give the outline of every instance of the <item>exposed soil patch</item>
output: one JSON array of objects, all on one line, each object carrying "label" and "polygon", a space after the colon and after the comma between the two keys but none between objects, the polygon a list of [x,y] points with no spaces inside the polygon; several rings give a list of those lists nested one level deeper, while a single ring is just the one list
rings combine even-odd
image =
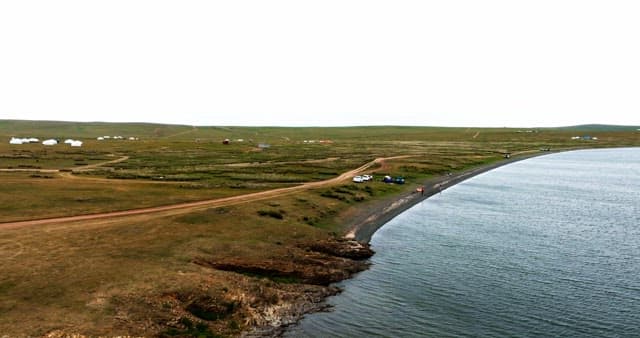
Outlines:
[{"label": "exposed soil patch", "polygon": [[[177,288],[163,293],[147,292],[140,290],[134,290],[109,297],[109,307],[113,309],[116,324],[110,329],[114,332],[125,332],[130,335],[169,337],[215,337],[227,335],[234,336],[239,335],[251,337],[269,337],[280,336],[288,326],[294,324],[305,314],[325,310],[329,306],[323,302],[326,297],[337,294],[341,291],[337,287],[295,283],[278,283],[266,278],[255,278],[244,275],[218,271],[212,274],[204,274],[197,273],[186,275]],[[225,274],[225,280],[233,284],[232,289],[229,283],[224,282],[220,284],[220,273]],[[61,335],[55,337],[66,337],[71,333],[60,331]]]},{"label": "exposed soil patch", "polygon": [[[239,280],[243,279],[255,286],[246,289],[240,297],[220,299],[200,294],[175,295],[173,298],[181,305],[177,306],[195,323],[199,321],[208,325],[227,318],[240,318],[253,329],[243,335],[251,337],[263,337],[280,336],[287,326],[296,323],[304,314],[324,310],[329,306],[322,301],[328,296],[337,294],[341,290],[329,284],[349,278],[354,274],[367,268],[369,264],[366,260],[374,253],[368,245],[344,239],[329,238],[318,242],[302,243],[289,250],[286,259],[280,256],[249,260],[236,257],[199,257],[193,260],[195,264],[217,270],[237,273],[234,278]],[[171,323],[173,332],[190,332],[190,326],[175,320]]]},{"label": "exposed soil patch", "polygon": [[283,300],[277,304],[263,308],[263,311],[254,313],[252,329],[242,333],[241,337],[278,337],[282,336],[288,326],[295,324],[301,319],[303,315],[315,312],[325,311],[330,307],[323,301],[328,297],[338,294],[341,290],[336,287],[327,287],[301,284],[285,285],[279,286]]},{"label": "exposed soil patch", "polygon": [[327,240],[316,243],[299,245],[302,250],[291,250],[288,259],[264,259],[251,261],[235,258],[214,259],[203,257],[195,258],[194,263],[203,266],[225,271],[237,272],[251,277],[266,278],[281,283],[297,283],[327,286],[350,277],[354,274],[367,268],[369,264],[363,260],[371,256],[373,252],[366,244],[345,240]]},{"label": "exposed soil patch", "polygon": [[[232,332],[239,333],[239,323],[246,314],[242,307],[248,307],[241,299],[217,289],[210,281],[200,280],[200,287],[194,288],[170,291],[163,294],[156,294],[150,293],[141,295],[134,293],[116,295],[110,298],[110,306],[114,309],[116,322],[113,330],[146,335],[153,332],[153,336],[164,337],[218,337],[217,332]],[[233,322],[235,327],[230,330],[228,325]]]},{"label": "exposed soil patch", "polygon": [[362,260],[370,258],[374,253],[369,244],[367,243],[361,243],[353,240],[341,239],[332,239],[312,243],[304,245],[301,247],[317,252],[327,254],[333,256],[351,259],[354,260]]},{"label": "exposed soil patch", "polygon": [[235,309],[238,307],[238,303],[233,301],[221,301],[210,296],[200,296],[190,301],[188,306],[185,309],[193,315],[201,319],[209,321],[213,321],[225,318],[234,313]]}]

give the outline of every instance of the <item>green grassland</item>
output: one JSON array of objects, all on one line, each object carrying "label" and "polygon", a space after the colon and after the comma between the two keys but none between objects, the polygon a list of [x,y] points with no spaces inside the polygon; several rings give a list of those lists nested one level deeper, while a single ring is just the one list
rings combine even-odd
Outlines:
[{"label": "green grassland", "polygon": [[[570,136],[581,135],[581,131],[558,129],[538,129],[533,132],[517,129],[504,129],[401,127],[290,128],[264,127],[201,127],[146,124],[73,123],[57,122],[0,121],[0,148],[0,169],[62,169],[81,179],[73,180],[52,174],[0,172],[3,184],[0,190],[0,222],[5,221],[128,209],[234,195],[332,178],[343,172],[357,167],[377,157],[411,155],[415,157],[399,161],[395,174],[417,179],[459,170],[499,159],[507,152],[537,151],[541,148],[564,149],[591,147],[629,146],[637,143],[639,133],[634,130],[600,132],[598,141],[571,140]],[[72,148],[65,144],[49,147],[40,144],[8,145],[11,136],[67,139],[81,139],[85,142],[82,148]],[[126,156],[128,160],[83,171],[73,169],[102,163]],[[120,140],[97,141],[95,137],[103,135],[137,137],[138,141]],[[268,143],[270,148],[259,149],[259,143]],[[226,137],[232,140],[230,145],[221,144]],[[591,125],[588,134],[594,134]]]},{"label": "green grassland", "polygon": [[[505,153],[539,153],[541,148],[561,150],[603,147],[640,146],[640,133],[634,128],[576,128],[542,129],[394,127],[299,128],[255,127],[201,127],[169,125],[12,121],[0,120],[0,171],[0,189],[0,222],[34,219],[132,209],[237,195],[329,179],[379,157],[403,156],[372,168],[369,172],[379,178],[387,174],[406,177],[407,185],[387,185],[378,180],[364,184],[344,183],[233,206],[168,215],[151,214],[101,220],[0,230],[0,331],[11,336],[38,336],[53,332],[84,335],[207,336],[234,336],[256,324],[272,309],[308,294],[320,287],[301,283],[297,278],[232,272],[213,269],[200,262],[237,261],[260,266],[279,265],[283,269],[328,269],[305,248],[305,243],[341,235],[356,210],[375,207],[379,202],[410,191],[426,179],[502,160]],[[61,144],[47,148],[40,144],[8,145],[9,137],[66,138],[86,141],[80,149]],[[139,140],[95,140],[103,135],[135,137]],[[571,136],[594,135],[598,140],[571,140]],[[231,139],[229,146],[221,143],[225,138]],[[261,150],[259,143],[271,145]]]},{"label": "green grassland", "polygon": [[[0,161],[0,169],[34,170],[30,172],[0,172],[0,222],[22,219],[40,218],[129,209],[228,196],[327,179],[379,157],[409,155],[413,157],[393,161],[393,168],[383,174],[403,175],[411,182],[448,172],[453,172],[501,159],[505,153],[536,152],[543,147],[554,150],[602,147],[637,146],[640,134],[635,127],[581,126],[569,128],[546,129],[398,127],[394,126],[327,128],[230,127],[200,127],[173,125],[13,121],[1,120],[0,126]],[[85,142],[82,148],[72,148],[63,144],[47,148],[41,144],[9,145],[8,138],[12,137],[67,138],[81,139]],[[99,166],[91,170],[75,170],[88,165],[95,165],[127,156],[125,161]],[[134,137],[139,140],[95,140],[103,135]],[[586,134],[599,137],[597,141],[571,140],[572,136]],[[64,170],[67,176],[56,173],[41,173],[36,170]],[[227,138],[232,140],[230,145],[223,145],[221,141]],[[260,149],[259,143],[269,144],[270,148]]]}]

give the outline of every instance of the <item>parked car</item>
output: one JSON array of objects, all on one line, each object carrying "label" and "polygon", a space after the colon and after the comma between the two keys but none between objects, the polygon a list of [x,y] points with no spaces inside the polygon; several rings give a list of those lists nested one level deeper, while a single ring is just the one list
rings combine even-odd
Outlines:
[{"label": "parked car", "polygon": [[400,176],[394,178],[394,183],[399,184],[404,184],[405,182],[405,181],[404,177]]},{"label": "parked car", "polygon": [[361,176],[357,176],[353,177],[353,182],[357,183],[361,183],[364,182],[363,177]]},{"label": "parked car", "polygon": [[392,177],[387,175],[388,176],[384,176],[383,181],[385,183],[393,183],[393,181]]},{"label": "parked car", "polygon": [[366,174],[364,175],[362,175],[363,182],[364,181],[369,181],[373,179],[373,176]]}]

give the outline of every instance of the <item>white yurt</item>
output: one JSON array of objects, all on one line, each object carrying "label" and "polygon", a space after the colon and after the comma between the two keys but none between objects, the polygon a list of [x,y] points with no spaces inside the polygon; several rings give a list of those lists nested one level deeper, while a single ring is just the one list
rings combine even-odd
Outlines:
[{"label": "white yurt", "polygon": [[44,141],[43,140],[42,144],[47,146],[51,146],[59,144],[58,143],[58,141],[54,139],[49,139]]}]

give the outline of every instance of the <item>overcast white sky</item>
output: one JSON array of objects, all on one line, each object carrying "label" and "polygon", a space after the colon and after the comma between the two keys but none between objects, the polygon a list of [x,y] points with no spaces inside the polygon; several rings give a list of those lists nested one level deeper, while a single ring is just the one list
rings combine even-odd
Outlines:
[{"label": "overcast white sky", "polygon": [[640,125],[640,1],[539,0],[403,1],[276,1],[162,1],[156,0],[60,1],[0,0],[0,119],[43,119],[85,121],[138,121],[206,125],[377,125],[381,124],[465,126],[557,126],[590,123],[629,124]]}]

